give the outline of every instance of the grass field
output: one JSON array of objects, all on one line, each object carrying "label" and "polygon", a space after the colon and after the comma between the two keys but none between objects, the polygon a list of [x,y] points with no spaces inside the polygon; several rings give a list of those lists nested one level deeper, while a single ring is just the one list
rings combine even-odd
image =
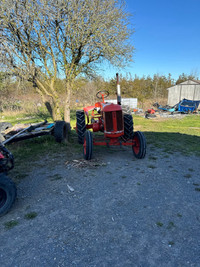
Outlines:
[{"label": "grass field", "polygon": [[140,130],[144,132],[147,139],[147,143],[163,149],[164,151],[169,153],[180,152],[184,154],[190,155],[192,153],[197,154],[195,155],[200,156],[200,115],[188,115],[181,118],[172,119],[174,118],[162,119],[163,118],[156,119],[152,119],[148,120],[141,117],[134,117],[135,130]]},{"label": "grass field", "polygon": [[[135,131],[139,130],[144,132],[147,140],[147,144],[150,149],[158,148],[167,153],[172,154],[176,152],[182,153],[189,156],[193,154],[200,157],[200,115],[189,115],[176,119],[171,118],[165,119],[161,118],[149,119],[139,116],[133,116],[134,122],[134,127]],[[14,154],[15,160],[15,166],[19,166],[15,170],[15,175],[16,179],[22,179],[26,172],[26,168],[20,168],[27,162],[32,162],[40,157],[51,155],[56,152],[62,153],[68,151],[69,153],[80,153],[82,156],[82,147],[77,142],[76,133],[73,128],[76,124],[75,119],[75,111],[71,111],[71,124],[72,130],[69,144],[57,144],[52,136],[46,136],[32,139],[13,144],[7,145],[8,149]],[[13,124],[20,123],[40,122],[46,119],[50,122],[52,121],[47,114],[41,114],[34,115],[16,114],[15,115],[3,116],[0,121],[8,121]]]}]

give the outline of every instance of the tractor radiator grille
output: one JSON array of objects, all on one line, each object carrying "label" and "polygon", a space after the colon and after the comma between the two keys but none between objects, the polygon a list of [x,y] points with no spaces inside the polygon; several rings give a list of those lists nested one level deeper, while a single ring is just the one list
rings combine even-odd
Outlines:
[{"label": "tractor radiator grille", "polygon": [[121,131],[123,130],[123,126],[122,111],[117,111],[113,112],[105,112],[105,119],[106,131],[109,132],[117,131]]},{"label": "tractor radiator grille", "polygon": [[122,111],[116,111],[117,125],[117,130],[119,131],[123,130],[123,124],[122,115]]},{"label": "tractor radiator grille", "polygon": [[105,118],[106,130],[109,132],[113,131],[113,125],[112,112],[105,112]]}]

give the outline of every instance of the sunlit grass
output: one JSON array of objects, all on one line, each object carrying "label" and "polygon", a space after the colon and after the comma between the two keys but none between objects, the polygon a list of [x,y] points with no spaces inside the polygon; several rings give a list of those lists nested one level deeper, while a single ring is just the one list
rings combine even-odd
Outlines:
[{"label": "sunlit grass", "polygon": [[138,116],[133,116],[134,120],[134,124],[136,129],[138,128],[139,130],[147,132],[158,132],[179,133],[200,136],[200,115],[187,115],[187,116],[180,118],[172,118],[152,119],[145,119],[144,117]]}]

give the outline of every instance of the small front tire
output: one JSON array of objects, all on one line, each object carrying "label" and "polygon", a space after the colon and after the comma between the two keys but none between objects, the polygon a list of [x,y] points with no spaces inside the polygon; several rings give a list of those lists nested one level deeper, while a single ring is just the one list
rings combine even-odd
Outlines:
[{"label": "small front tire", "polygon": [[133,153],[135,157],[139,159],[143,159],[145,157],[146,153],[146,139],[143,133],[139,131],[138,131],[134,133],[133,139],[133,143],[134,143],[132,147]]},{"label": "small front tire", "polygon": [[90,131],[86,131],[84,137],[83,149],[84,159],[89,160],[92,158],[93,148],[93,140],[92,133]]}]

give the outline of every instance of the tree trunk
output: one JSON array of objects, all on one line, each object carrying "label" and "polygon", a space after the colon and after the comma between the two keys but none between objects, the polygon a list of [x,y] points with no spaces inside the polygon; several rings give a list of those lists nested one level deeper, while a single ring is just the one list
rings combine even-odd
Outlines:
[{"label": "tree trunk", "polygon": [[40,95],[42,99],[42,100],[46,107],[50,115],[54,121],[58,120],[62,120],[62,117],[60,109],[60,104],[59,99],[54,98],[52,97],[48,97],[43,94],[42,90],[40,90],[37,86],[36,90]]},{"label": "tree trunk", "polygon": [[54,121],[61,120],[62,120],[62,117],[60,109],[60,104],[58,100],[57,101],[54,99],[53,98],[52,111],[52,116]]},{"label": "tree trunk", "polygon": [[58,120],[62,120],[62,117],[59,105],[59,102],[54,100],[52,102],[54,103],[50,103],[50,101],[45,101],[44,103],[47,109],[54,121]]},{"label": "tree trunk", "polygon": [[66,96],[64,104],[64,120],[68,123],[70,124],[70,103],[71,93],[71,89],[69,83],[67,83],[66,86]]}]

